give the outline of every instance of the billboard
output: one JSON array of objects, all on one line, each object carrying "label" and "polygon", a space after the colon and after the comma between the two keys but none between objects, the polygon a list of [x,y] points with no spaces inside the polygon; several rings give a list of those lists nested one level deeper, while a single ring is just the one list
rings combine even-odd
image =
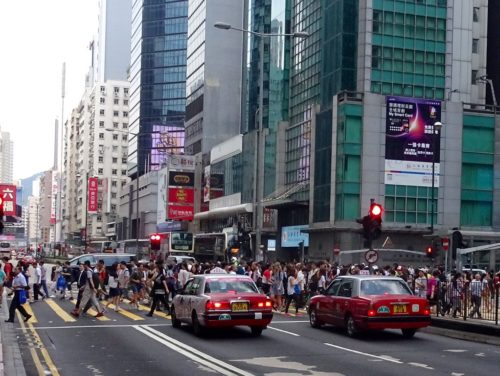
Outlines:
[{"label": "billboard", "polygon": [[169,171],[169,186],[190,187],[194,187],[194,172]]},{"label": "billboard", "polygon": [[57,204],[57,200],[56,200],[58,192],[58,174],[56,171],[52,171],[51,180],[51,201],[50,220],[50,224],[53,225],[56,223]]},{"label": "billboard", "polygon": [[173,220],[182,221],[182,220],[189,221],[193,220],[194,216],[194,206],[190,205],[185,205],[169,204],[167,208],[167,217],[169,220]]},{"label": "billboard", "polygon": [[281,228],[282,233],[281,238],[281,247],[285,248],[286,247],[298,247],[300,242],[303,241],[304,243],[304,247],[309,247],[309,234],[307,233],[301,232],[301,230],[310,228],[306,225],[299,225],[297,226],[285,226]]},{"label": "billboard", "polygon": [[88,179],[87,192],[88,196],[87,197],[88,202],[87,207],[87,211],[90,213],[96,213],[98,209],[98,178],[96,177],[89,177]]},{"label": "billboard", "polygon": [[193,205],[194,203],[194,188],[168,188],[168,202],[171,204],[188,204]]},{"label": "billboard", "polygon": [[4,216],[16,216],[16,186],[8,184],[0,184],[0,195],[2,199],[3,204]]},{"label": "billboard", "polygon": [[440,135],[433,125],[441,119],[441,101],[388,96],[386,102],[386,135],[385,158],[385,173],[384,180],[385,184],[420,186],[432,187],[432,162],[434,161],[435,168],[434,181],[435,186],[439,186]]},{"label": "billboard", "polygon": [[171,124],[173,125],[153,125],[152,133],[150,135],[152,144],[151,151],[151,162],[152,169],[159,169],[168,165],[170,156],[175,155],[179,155],[184,153],[185,131],[184,127],[182,126]]}]

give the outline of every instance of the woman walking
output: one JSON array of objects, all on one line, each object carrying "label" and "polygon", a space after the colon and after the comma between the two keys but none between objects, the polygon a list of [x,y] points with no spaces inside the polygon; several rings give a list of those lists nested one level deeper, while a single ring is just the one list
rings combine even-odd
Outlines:
[{"label": "woman walking", "polygon": [[282,298],[284,294],[284,287],[283,282],[284,278],[284,274],[280,263],[276,262],[273,266],[271,273],[271,298],[274,304],[274,309],[280,312],[283,307],[283,302]]},{"label": "woman walking", "polygon": [[168,290],[166,275],[165,276],[163,265],[159,263],[156,263],[155,268],[155,272],[153,276],[153,291],[152,289],[153,297],[153,303],[152,301],[150,312],[145,315],[151,317],[152,317],[155,310],[159,305],[160,302],[163,303],[166,309],[170,315],[170,310],[165,298],[169,295],[169,288]]}]

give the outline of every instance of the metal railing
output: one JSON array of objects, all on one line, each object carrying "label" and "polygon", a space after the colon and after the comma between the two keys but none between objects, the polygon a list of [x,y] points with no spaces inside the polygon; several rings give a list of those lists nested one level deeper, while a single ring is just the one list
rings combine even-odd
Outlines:
[{"label": "metal railing", "polygon": [[466,283],[461,287],[456,287],[450,282],[440,283],[438,292],[437,307],[435,311],[437,316],[463,319],[464,321],[472,319],[476,320],[487,321],[488,323],[498,325],[499,321],[500,301],[499,293],[500,287],[498,283],[493,287],[488,285],[483,288],[480,295],[474,295],[471,291],[470,284]]}]

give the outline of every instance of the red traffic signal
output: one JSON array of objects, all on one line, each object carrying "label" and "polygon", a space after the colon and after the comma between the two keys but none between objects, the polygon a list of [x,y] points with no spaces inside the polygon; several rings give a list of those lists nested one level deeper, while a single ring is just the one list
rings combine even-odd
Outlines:
[{"label": "red traffic signal", "polygon": [[376,203],[373,203],[370,207],[369,214],[372,219],[377,219],[381,218],[383,211],[383,209],[381,205]]},{"label": "red traffic signal", "polygon": [[430,246],[429,245],[426,249],[426,256],[429,258],[434,258],[435,256],[435,251],[434,247]]},{"label": "red traffic signal", "polygon": [[158,234],[154,234],[150,235],[150,244],[151,250],[160,250],[161,248],[161,236]]}]

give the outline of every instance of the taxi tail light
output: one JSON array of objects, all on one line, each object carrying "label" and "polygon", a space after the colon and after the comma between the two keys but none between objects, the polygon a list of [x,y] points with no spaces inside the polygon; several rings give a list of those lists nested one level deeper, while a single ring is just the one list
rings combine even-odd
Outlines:
[{"label": "taxi tail light", "polygon": [[425,306],[424,312],[423,310],[424,315],[430,315],[431,313],[430,307],[428,305],[426,308]]},{"label": "taxi tail light", "polygon": [[262,301],[257,303],[257,308],[271,308],[272,306],[272,302],[268,300],[264,301]]},{"label": "taxi tail light", "polygon": [[368,309],[367,314],[368,317],[372,317],[376,316],[376,310],[374,309],[372,304],[371,303]]},{"label": "taxi tail light", "polygon": [[225,302],[218,302],[210,301],[211,300],[207,301],[205,306],[206,310],[216,310],[223,309],[227,308],[229,304]]}]

